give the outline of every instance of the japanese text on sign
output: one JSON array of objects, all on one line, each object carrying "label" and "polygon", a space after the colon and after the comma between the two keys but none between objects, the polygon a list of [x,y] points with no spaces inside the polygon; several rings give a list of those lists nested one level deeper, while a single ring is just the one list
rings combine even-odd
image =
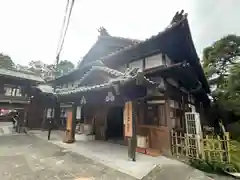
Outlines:
[{"label": "japanese text on sign", "polygon": [[125,103],[124,116],[125,132],[125,136],[128,137],[132,137],[132,133],[133,135],[132,130],[132,102],[127,102]]}]

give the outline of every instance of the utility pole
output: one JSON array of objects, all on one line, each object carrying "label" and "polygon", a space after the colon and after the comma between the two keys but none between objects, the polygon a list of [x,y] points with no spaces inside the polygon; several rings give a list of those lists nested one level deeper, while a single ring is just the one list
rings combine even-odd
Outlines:
[{"label": "utility pole", "polygon": [[[58,45],[57,50],[55,71],[54,78],[55,79],[57,78],[58,66],[60,58],[61,50],[62,52],[64,42],[65,40],[66,34],[68,29],[71,16],[73,7],[74,5],[75,0],[68,0],[67,3],[65,10],[64,20],[63,23],[60,36]],[[54,93],[56,88],[57,87],[54,87]]]},{"label": "utility pole", "polygon": [[[66,35],[68,29],[71,16],[75,0],[68,0],[66,5],[64,19],[61,31],[61,33],[57,50],[56,57],[56,61],[54,79],[55,77],[54,89],[54,93],[56,90],[56,80],[58,71],[58,67],[61,53],[65,39]],[[76,112],[76,108],[75,104],[73,104],[71,110],[72,108],[71,112],[68,113],[67,124],[69,124],[67,127],[66,136],[64,140],[64,142],[69,143],[71,143],[75,141],[75,133],[74,128],[75,130]],[[55,112],[57,112],[56,110],[59,105],[57,101],[56,103],[56,107]]]}]

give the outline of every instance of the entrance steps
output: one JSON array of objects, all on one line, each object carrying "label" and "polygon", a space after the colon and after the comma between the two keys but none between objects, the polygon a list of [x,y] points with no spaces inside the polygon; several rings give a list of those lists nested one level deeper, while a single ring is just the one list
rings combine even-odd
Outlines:
[{"label": "entrance steps", "polygon": [[91,135],[81,134],[75,134],[75,140],[78,141],[90,141],[95,140],[95,135]]}]

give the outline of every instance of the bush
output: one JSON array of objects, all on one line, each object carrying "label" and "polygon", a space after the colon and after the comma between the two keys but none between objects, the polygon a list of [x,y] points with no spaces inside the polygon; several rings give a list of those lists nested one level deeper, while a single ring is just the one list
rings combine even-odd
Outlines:
[{"label": "bush", "polygon": [[214,162],[210,162],[202,160],[190,160],[190,165],[202,171],[210,173],[222,173],[226,171],[231,172],[240,172],[238,167],[236,165],[232,164],[225,164]]}]

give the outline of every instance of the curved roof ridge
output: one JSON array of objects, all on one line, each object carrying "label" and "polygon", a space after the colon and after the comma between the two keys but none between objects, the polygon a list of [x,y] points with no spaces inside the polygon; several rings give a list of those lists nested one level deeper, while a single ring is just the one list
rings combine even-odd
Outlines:
[{"label": "curved roof ridge", "polygon": [[124,73],[121,72],[107,67],[105,66],[92,66],[92,68],[88,71],[81,77],[79,81],[79,85],[81,84],[84,79],[86,79],[86,77],[90,75],[94,70],[100,70],[115,76],[124,76]]},{"label": "curved roof ridge", "polygon": [[110,36],[102,36],[98,38],[116,38],[116,39],[128,41],[134,43],[132,44],[142,42],[143,40],[136,39],[125,37],[118,36],[114,36],[108,35]]},{"label": "curved roof ridge", "polygon": [[[131,49],[143,43],[145,43],[159,36],[162,36],[163,35],[170,30],[176,27],[177,26],[178,26],[187,19],[187,13],[186,13],[181,16],[181,17],[182,18],[177,21],[173,21],[172,19],[172,21],[166,28],[155,35],[152,36],[143,41],[139,42],[140,43],[131,44],[128,46],[126,46],[121,49],[117,51],[115,51],[99,59],[104,60],[110,57],[118,54],[119,53],[123,52],[123,51]],[[176,15],[172,18],[174,19],[174,18]]]}]

